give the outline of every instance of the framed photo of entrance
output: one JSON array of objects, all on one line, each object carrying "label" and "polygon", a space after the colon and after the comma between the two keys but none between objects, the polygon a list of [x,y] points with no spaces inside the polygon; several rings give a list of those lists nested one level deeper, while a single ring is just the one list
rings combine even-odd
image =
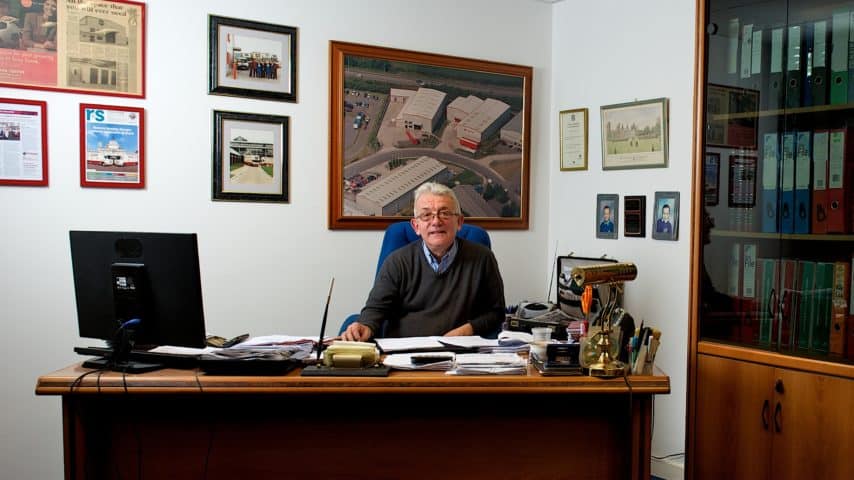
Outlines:
[{"label": "framed photo of entrance", "polygon": [[0,13],[0,22],[4,26],[0,31],[0,86],[139,98],[145,98],[145,41],[146,7],[144,3],[126,0],[3,0],[7,6],[6,13]]},{"label": "framed photo of entrance", "polygon": [[276,115],[214,111],[213,165],[212,200],[264,202],[285,203],[289,202],[289,117]]},{"label": "framed photo of entrance", "polygon": [[490,229],[528,229],[532,67],[380,47],[332,41],[330,45],[330,128],[329,229],[381,229],[393,222],[412,217],[413,192],[419,185],[429,181],[445,184],[454,190],[466,220]]},{"label": "framed photo of entrance", "polygon": [[80,183],[81,187],[145,188],[144,110],[140,108],[87,104],[80,104]]},{"label": "framed photo of entrance", "polygon": [[213,94],[245,97],[292,102],[297,102],[297,79],[296,75],[297,29],[292,27],[210,15],[209,23],[209,93]]}]

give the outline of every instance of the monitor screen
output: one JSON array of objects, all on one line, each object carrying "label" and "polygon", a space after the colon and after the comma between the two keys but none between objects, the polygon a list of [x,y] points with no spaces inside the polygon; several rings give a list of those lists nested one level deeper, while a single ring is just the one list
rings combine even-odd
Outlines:
[{"label": "monitor screen", "polygon": [[137,346],[148,345],[170,345],[201,348],[206,343],[197,241],[195,234],[88,231],[70,231],[71,255],[77,307],[79,335],[83,337],[114,341],[120,326],[126,322],[139,318],[134,327],[134,342]]}]

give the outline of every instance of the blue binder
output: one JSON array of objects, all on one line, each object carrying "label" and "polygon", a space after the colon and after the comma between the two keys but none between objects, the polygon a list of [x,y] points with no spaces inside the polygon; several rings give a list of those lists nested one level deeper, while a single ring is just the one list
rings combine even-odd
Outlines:
[{"label": "blue binder", "polygon": [[811,174],[812,158],[811,131],[799,131],[797,135],[796,145],[795,186],[794,203],[795,207],[794,214],[794,233],[810,233],[811,219]]},{"label": "blue binder", "polygon": [[782,155],[781,184],[780,188],[781,194],[780,213],[780,233],[794,233],[795,200],[794,197],[795,164],[796,146],[796,133],[784,133],[782,140]]},{"label": "blue binder", "polygon": [[765,133],[763,139],[761,186],[762,184],[761,209],[761,231],[768,233],[775,233],[779,232],[778,214],[778,205],[780,201],[779,194],[779,138],[778,133]]}]

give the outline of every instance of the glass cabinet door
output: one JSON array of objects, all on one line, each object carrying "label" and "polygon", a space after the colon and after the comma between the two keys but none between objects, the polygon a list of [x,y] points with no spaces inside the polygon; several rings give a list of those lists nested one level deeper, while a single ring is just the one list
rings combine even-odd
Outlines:
[{"label": "glass cabinet door", "polygon": [[704,149],[703,167],[704,211],[699,334],[703,339],[837,362],[854,363],[854,316],[851,284],[854,247],[854,213],[852,203],[854,172],[854,62],[854,1],[785,0],[711,0],[707,4]]}]

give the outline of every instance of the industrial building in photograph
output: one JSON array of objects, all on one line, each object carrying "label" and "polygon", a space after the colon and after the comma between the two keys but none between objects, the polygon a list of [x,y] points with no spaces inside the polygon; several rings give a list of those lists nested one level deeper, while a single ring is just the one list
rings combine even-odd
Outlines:
[{"label": "industrial building in photograph", "polygon": [[431,157],[423,156],[411,161],[394,170],[387,175],[369,184],[366,188],[356,195],[356,205],[365,215],[380,216],[388,216],[395,215],[404,208],[411,207],[413,202],[412,193],[420,185],[426,182],[446,182],[453,176],[445,165]]}]

